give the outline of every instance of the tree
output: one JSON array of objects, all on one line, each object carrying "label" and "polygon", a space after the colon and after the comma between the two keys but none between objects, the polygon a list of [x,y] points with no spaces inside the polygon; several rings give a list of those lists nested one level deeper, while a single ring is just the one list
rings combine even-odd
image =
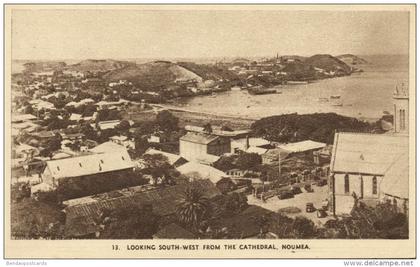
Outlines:
[{"label": "tree", "polygon": [[256,168],[257,166],[261,164],[262,160],[261,156],[256,153],[241,153],[238,157],[237,161],[236,162],[237,167],[243,170],[247,170]]},{"label": "tree", "polygon": [[174,176],[176,175],[173,168],[170,164],[167,157],[161,154],[144,154],[143,157],[143,161],[145,165],[144,171],[152,176],[153,181],[156,186],[161,178],[161,184],[175,184]]},{"label": "tree", "polygon": [[152,205],[145,205],[141,207],[134,205],[122,209],[118,209],[113,211],[106,210],[102,212],[97,220],[98,225],[102,226],[103,230],[99,234],[99,239],[151,239],[158,229],[159,216],[153,213]]},{"label": "tree", "polygon": [[236,165],[233,163],[235,159],[235,157],[231,156],[222,156],[215,162],[213,166],[216,168],[225,172],[232,169],[236,168]]},{"label": "tree", "polygon": [[210,123],[208,123],[204,125],[204,127],[203,131],[207,133],[212,133],[212,127]]},{"label": "tree", "polygon": [[149,144],[146,136],[140,136],[136,135],[134,138],[135,146],[135,150],[137,155],[141,155],[149,148]]},{"label": "tree", "polygon": [[159,126],[160,129],[167,132],[175,131],[179,129],[178,127],[179,119],[173,115],[173,114],[166,110],[159,112],[156,117],[156,122]]},{"label": "tree", "polygon": [[184,195],[182,201],[176,210],[176,214],[179,221],[187,226],[191,227],[193,229],[198,229],[199,224],[204,220],[208,211],[209,203],[208,199],[206,198],[201,190],[195,187],[190,186],[185,190]]},{"label": "tree", "polygon": [[129,121],[125,120],[122,120],[115,128],[118,130],[122,131],[126,131],[126,130],[130,129],[130,125]]}]

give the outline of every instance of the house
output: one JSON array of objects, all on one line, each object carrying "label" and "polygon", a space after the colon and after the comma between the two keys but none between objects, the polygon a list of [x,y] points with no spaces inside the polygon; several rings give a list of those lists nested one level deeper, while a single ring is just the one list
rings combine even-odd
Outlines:
[{"label": "house", "polygon": [[122,99],[117,100],[119,101],[101,101],[95,104],[100,109],[107,109],[111,107],[116,107],[129,105],[130,101]]},{"label": "house", "polygon": [[39,141],[40,142],[45,142],[52,139],[56,137],[55,133],[51,131],[42,131],[38,132],[34,132],[30,133],[31,137],[32,137]]},{"label": "house", "polygon": [[27,121],[32,121],[37,119],[37,117],[31,114],[13,114],[11,118],[11,122],[14,123],[19,123]]},{"label": "house", "polygon": [[253,138],[245,137],[247,138],[243,138],[237,139],[232,141],[231,146],[231,153],[236,153],[239,151],[245,151],[252,147],[265,148],[270,148],[271,143],[267,140],[262,138]]},{"label": "house", "polygon": [[207,179],[211,181],[219,190],[223,192],[230,191],[235,189],[235,185],[229,175],[213,167],[206,165],[194,162],[188,162],[176,168],[181,174],[185,176],[191,181]]},{"label": "house", "polygon": [[90,152],[97,153],[111,153],[121,151],[119,150],[126,151],[126,148],[123,146],[110,141],[106,142],[105,142],[90,149],[89,150]]},{"label": "house", "polygon": [[166,152],[158,150],[151,148],[150,148],[146,150],[145,155],[154,155],[159,154],[164,156],[167,158],[170,165],[176,168],[188,162],[187,160],[182,157],[182,156]]},{"label": "house", "polygon": [[203,192],[204,196],[210,199],[220,195],[220,191],[208,180],[201,180],[190,183],[184,183],[171,186],[153,187],[149,185],[137,186],[121,190],[114,191],[97,195],[74,199],[63,202],[66,207],[64,211],[66,215],[65,230],[65,235],[68,237],[79,238],[89,236],[101,230],[94,221],[100,216],[103,209],[107,209],[111,211],[128,207],[137,206],[141,207],[145,205],[152,205],[152,210],[156,215],[164,217],[174,214],[178,205],[183,201],[185,190],[189,187],[193,187],[198,189]]},{"label": "house", "polygon": [[102,121],[97,123],[99,129],[102,130],[109,129],[113,129],[118,125],[119,125],[121,121],[119,120],[111,120],[109,121]]},{"label": "house", "polygon": [[330,145],[327,146],[319,150],[317,150],[313,152],[314,159],[314,163],[318,165],[320,165],[329,164],[331,160],[332,150],[332,146]]},{"label": "house", "polygon": [[230,146],[230,139],[226,137],[223,137],[205,133],[188,132],[188,133],[180,138],[180,155],[186,159],[190,161],[210,160],[214,160],[216,158],[213,156],[220,156],[226,153],[229,153],[231,149]]},{"label": "house", "polygon": [[173,223],[170,224],[165,226],[161,229],[155,234],[153,235],[153,239],[194,239],[196,238],[194,234],[188,231],[177,224]]},{"label": "house", "polygon": [[43,182],[47,183],[53,186],[58,186],[62,180],[70,178],[91,176],[93,175],[131,170],[133,169],[134,165],[127,151],[120,150],[110,153],[94,154],[55,160],[46,161],[46,167],[42,174]]},{"label": "house", "polygon": [[289,153],[287,151],[277,148],[273,148],[275,149],[271,149],[267,150],[267,152],[261,155],[262,160],[262,164],[272,165],[276,165],[279,164],[279,158],[280,156],[280,160],[286,159],[288,157]]},{"label": "house", "polygon": [[277,147],[290,154],[294,154],[303,153],[312,155],[313,151],[319,150],[327,146],[326,145],[325,143],[317,142],[310,140],[305,140],[305,141],[283,144],[278,145]]},{"label": "house", "polygon": [[335,214],[349,214],[354,205],[354,198],[369,204],[375,204],[382,200],[387,196],[400,203],[401,206],[407,204],[408,198],[408,170],[409,166],[408,155],[408,147],[409,143],[408,136],[404,135],[372,134],[358,133],[336,133],[334,141],[332,158],[330,166],[331,173],[329,181],[329,192],[330,210]]},{"label": "house", "polygon": [[[236,139],[245,137],[246,136],[250,133],[250,130],[231,130],[233,131],[221,130],[223,129],[222,127],[212,126],[212,132],[210,132],[214,135],[228,137]],[[204,127],[198,126],[188,125],[184,126],[185,130],[189,132],[206,133]]]}]

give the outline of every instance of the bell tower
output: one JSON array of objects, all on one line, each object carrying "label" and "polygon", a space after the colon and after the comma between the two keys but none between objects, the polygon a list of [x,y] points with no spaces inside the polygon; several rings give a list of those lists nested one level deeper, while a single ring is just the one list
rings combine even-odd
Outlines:
[{"label": "bell tower", "polygon": [[393,94],[394,110],[394,133],[403,133],[408,134],[409,124],[408,126],[409,120],[409,96],[408,89],[406,84],[402,83],[401,85],[397,85]]}]

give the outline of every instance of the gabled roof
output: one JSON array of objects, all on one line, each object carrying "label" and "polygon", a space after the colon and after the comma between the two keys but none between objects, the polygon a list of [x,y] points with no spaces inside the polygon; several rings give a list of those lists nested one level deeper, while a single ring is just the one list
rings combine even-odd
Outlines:
[{"label": "gabled roof", "polygon": [[115,151],[111,153],[95,154],[77,157],[54,160],[47,161],[47,168],[55,179],[70,177],[76,177],[95,174],[127,169],[135,167],[130,157],[126,151],[121,150],[119,151]]},{"label": "gabled roof", "polygon": [[409,162],[408,153],[405,153],[398,158],[394,163],[386,172],[384,176],[383,180],[381,184],[381,191],[385,194],[391,196],[407,199],[409,198]]},{"label": "gabled roof", "polygon": [[89,150],[90,151],[96,153],[102,153],[113,152],[117,152],[121,150],[126,151],[126,148],[123,146],[110,141],[106,142],[105,142]]},{"label": "gabled roof", "polygon": [[331,166],[331,172],[337,172],[356,173],[376,175],[384,175],[397,159],[403,154],[408,152],[408,136],[397,135],[379,134],[347,133],[336,133],[335,136]]},{"label": "gabled roof", "polygon": [[215,184],[224,178],[230,177],[222,171],[210,166],[194,162],[188,162],[177,168],[178,171],[182,174],[189,177],[189,178],[200,179],[208,179]]},{"label": "gabled roof", "polygon": [[[206,197],[211,198],[221,194],[219,190],[208,180],[200,180],[189,183],[184,183],[171,186],[157,187],[144,191],[147,186],[138,186],[128,188],[128,192],[122,192],[122,190],[115,191],[68,201],[67,203],[76,203],[65,208],[66,218],[66,228],[70,231],[65,234],[73,236],[81,236],[95,232],[95,228],[89,227],[93,224],[94,219],[98,217],[103,209],[114,210],[121,209],[132,206],[142,206],[146,204],[152,204],[153,212],[161,217],[175,213],[177,207],[183,198],[183,194],[188,186],[192,186],[197,188],[203,192]],[[76,227],[81,225],[87,227]],[[109,197],[111,195],[117,197]]]},{"label": "gabled roof", "polygon": [[151,148],[149,148],[144,154],[152,155],[159,154],[163,155],[163,156],[167,157],[170,164],[173,165],[178,161],[184,158],[179,155],[174,154],[158,150]]},{"label": "gabled roof", "polygon": [[25,121],[29,120],[33,120],[37,119],[37,117],[31,114],[14,114],[16,115],[12,115],[12,120],[10,121],[14,122]]},{"label": "gabled roof", "polygon": [[278,148],[282,149],[290,153],[296,153],[308,151],[316,149],[320,149],[326,146],[326,144],[325,143],[317,142],[310,140],[306,140],[304,141],[292,143],[284,144],[279,145]]},{"label": "gabled roof", "polygon": [[218,136],[210,134],[200,133],[192,132],[188,132],[188,133],[181,137],[180,140],[194,143],[203,144],[208,144],[215,140],[219,138]]}]

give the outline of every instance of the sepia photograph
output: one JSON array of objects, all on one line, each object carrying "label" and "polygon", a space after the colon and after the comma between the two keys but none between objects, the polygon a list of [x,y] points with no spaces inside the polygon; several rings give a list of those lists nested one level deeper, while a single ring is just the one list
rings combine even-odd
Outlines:
[{"label": "sepia photograph", "polygon": [[311,257],[386,257],[415,258],[416,217],[415,144],[415,5],[69,5],[6,5],[5,10],[5,187],[5,254],[15,258],[72,257],[174,257],[178,252],[185,257],[250,257],[254,258]]}]

